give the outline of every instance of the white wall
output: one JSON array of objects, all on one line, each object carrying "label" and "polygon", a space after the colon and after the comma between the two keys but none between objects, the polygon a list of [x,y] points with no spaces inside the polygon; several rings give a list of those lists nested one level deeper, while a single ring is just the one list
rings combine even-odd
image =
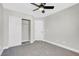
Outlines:
[{"label": "white wall", "polygon": [[35,40],[34,39],[34,21],[32,16],[18,12],[9,10],[8,9],[4,9],[4,48],[7,48],[8,46],[9,33],[9,19],[8,21],[9,17],[9,16],[13,16],[22,18],[26,19],[31,20],[31,38],[32,40],[31,41]]},{"label": "white wall", "polygon": [[75,50],[79,51],[79,45],[78,47],[79,43],[79,4],[76,5],[69,8],[59,12],[49,16],[43,19],[45,19],[45,40],[56,43],[57,44],[62,45],[66,47],[68,47]]},{"label": "white wall", "polygon": [[0,6],[0,54],[1,56],[3,45],[3,24],[4,26],[3,21],[3,7],[1,3]]},{"label": "white wall", "polygon": [[9,26],[8,24],[9,28],[9,36],[8,43],[8,47],[12,47],[16,46],[21,45],[22,41],[22,22],[21,18],[13,16],[9,16]]},{"label": "white wall", "polygon": [[44,19],[36,19],[34,23],[35,23],[35,40],[43,40],[44,38]]}]

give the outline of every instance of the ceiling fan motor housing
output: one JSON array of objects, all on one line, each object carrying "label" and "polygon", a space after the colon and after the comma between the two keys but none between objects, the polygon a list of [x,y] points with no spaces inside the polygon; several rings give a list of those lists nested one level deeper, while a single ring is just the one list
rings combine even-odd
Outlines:
[{"label": "ceiling fan motor housing", "polygon": [[43,11],[42,9],[42,13],[45,13],[44,9]]}]

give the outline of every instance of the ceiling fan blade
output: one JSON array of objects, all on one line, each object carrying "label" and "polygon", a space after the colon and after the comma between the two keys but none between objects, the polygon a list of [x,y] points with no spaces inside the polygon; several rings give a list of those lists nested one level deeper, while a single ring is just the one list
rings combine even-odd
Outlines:
[{"label": "ceiling fan blade", "polygon": [[55,7],[53,6],[44,6],[44,9],[53,9]]},{"label": "ceiling fan blade", "polygon": [[39,9],[39,8],[35,9],[32,11],[35,11]]},{"label": "ceiling fan blade", "polygon": [[31,4],[36,6],[38,7],[40,6],[34,3],[31,3]]},{"label": "ceiling fan blade", "polygon": [[46,4],[47,3],[43,3],[41,4],[45,6]]}]

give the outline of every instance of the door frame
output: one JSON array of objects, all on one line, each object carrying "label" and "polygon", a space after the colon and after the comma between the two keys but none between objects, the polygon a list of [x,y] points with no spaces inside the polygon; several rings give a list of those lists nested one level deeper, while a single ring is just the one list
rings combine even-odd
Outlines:
[{"label": "door frame", "polygon": [[22,20],[30,22],[29,23],[29,40],[31,43],[31,20],[25,19],[23,18]]}]

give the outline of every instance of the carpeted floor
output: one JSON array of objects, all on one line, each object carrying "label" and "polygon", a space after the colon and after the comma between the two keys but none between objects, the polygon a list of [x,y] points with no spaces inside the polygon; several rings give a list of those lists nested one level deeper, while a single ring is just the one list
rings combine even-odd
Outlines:
[{"label": "carpeted floor", "polygon": [[79,54],[65,49],[54,45],[48,43],[43,41],[35,41],[35,42],[31,44],[28,42],[27,42],[20,46],[12,47],[3,51],[2,56],[79,56]]}]

